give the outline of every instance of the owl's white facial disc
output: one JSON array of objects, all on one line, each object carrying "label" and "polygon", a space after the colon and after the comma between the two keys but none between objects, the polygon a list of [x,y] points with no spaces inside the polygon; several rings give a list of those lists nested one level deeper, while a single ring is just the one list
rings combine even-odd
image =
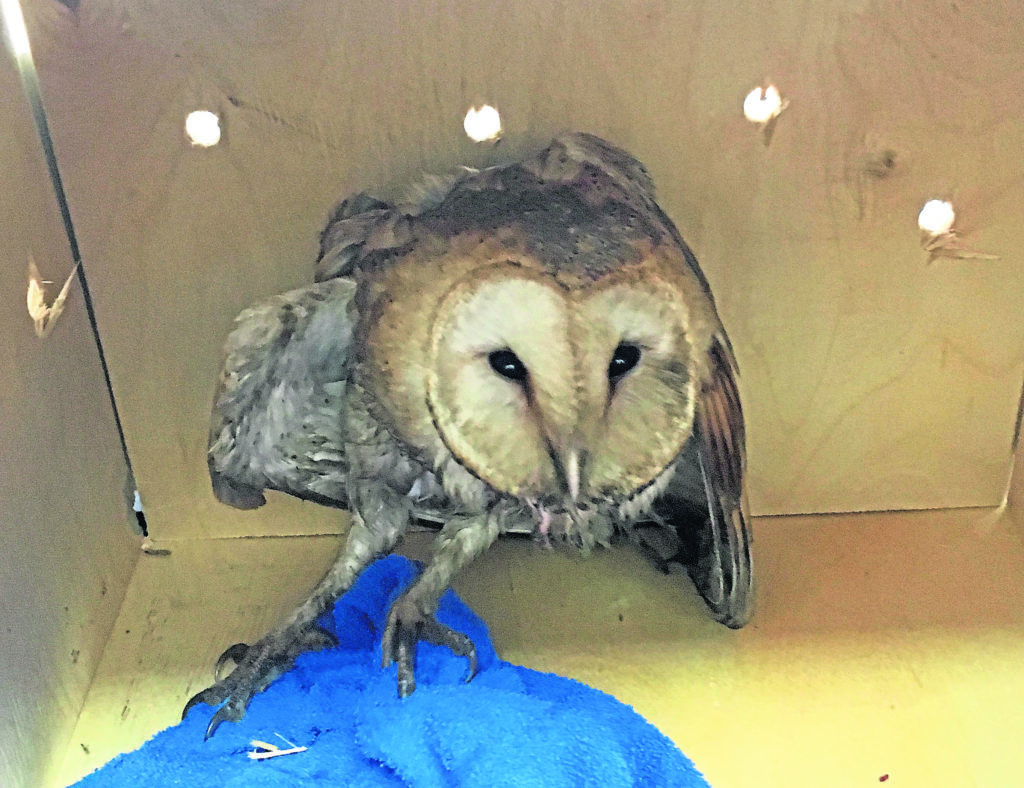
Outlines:
[{"label": "owl's white facial disc", "polygon": [[[570,316],[564,293],[549,279],[507,266],[481,268],[457,283],[442,301],[432,327],[427,399],[437,430],[453,455],[472,472],[501,491],[528,497],[558,486],[545,433],[556,425],[543,423],[542,415],[562,425],[574,422],[575,390],[572,350],[568,342]],[[527,374],[521,381],[502,375],[494,367],[504,359],[517,359]],[[543,415],[539,403],[545,404]]]},{"label": "owl's white facial disc", "polygon": [[[692,322],[686,302],[673,284],[653,277],[625,278],[580,294],[578,322],[582,329],[579,342],[585,375],[589,375],[587,391],[599,392],[604,398],[604,408],[595,424],[589,419],[590,452],[587,475],[589,486],[595,494],[628,494],[649,484],[679,453],[691,434],[698,385],[694,363],[693,337],[688,330]],[[617,348],[635,348],[640,354],[635,366],[619,379],[613,376],[607,360],[615,356]]]},{"label": "owl's white facial disc", "polygon": [[511,264],[482,267],[459,280],[445,295],[433,317],[427,361],[426,396],[435,428],[450,452],[469,470],[497,489],[529,500],[627,496],[651,482],[678,455],[689,436],[693,420],[695,384],[690,370],[693,351],[686,331],[688,316],[681,293],[671,284],[652,276],[622,275],[588,287],[568,289],[543,272]]}]

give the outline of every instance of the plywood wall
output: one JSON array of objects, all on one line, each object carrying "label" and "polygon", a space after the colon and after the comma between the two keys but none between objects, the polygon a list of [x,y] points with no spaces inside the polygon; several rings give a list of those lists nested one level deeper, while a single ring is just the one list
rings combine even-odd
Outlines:
[{"label": "plywood wall", "polygon": [[72,731],[136,559],[139,539],[132,534],[124,491],[126,471],[93,342],[77,285],[71,291],[65,313],[46,340],[36,338],[26,307],[27,259],[31,252],[44,276],[58,281],[49,290],[54,295],[71,269],[70,256],[30,115],[12,62],[5,54],[0,60],[0,112],[5,127],[0,137],[0,382],[0,776],[0,786],[33,788],[49,784],[46,767],[52,753],[61,753]]},{"label": "plywood wall", "polygon": [[[157,535],[175,536],[333,529],[337,514],[278,502],[266,513],[236,515],[213,503],[205,476],[206,421],[221,343],[235,313],[253,299],[310,281],[318,231],[331,204],[351,191],[379,187],[386,192],[419,171],[503,161],[567,128],[596,132],[633,151],[649,166],[667,210],[702,260],[737,349],[749,424],[751,500],[757,514],[994,505],[1005,495],[1012,429],[1024,372],[1024,222],[1024,123],[1018,102],[1024,22],[1017,2],[767,2],[375,0],[306,2],[82,0],[76,14],[55,3],[36,5],[31,23],[55,130],[143,494]],[[999,260],[926,260],[915,225],[918,209],[930,197],[955,200],[962,242]],[[744,95],[770,77],[790,102],[769,146],[739,112]],[[502,110],[507,135],[498,147],[476,147],[463,136],[460,120],[471,103],[487,100]],[[222,115],[225,141],[211,150],[192,149],[182,136],[184,115],[196,107]]]},{"label": "plywood wall", "polygon": [[1024,538],[1024,447],[1018,444],[1010,487],[1008,491],[1007,504],[1010,510],[1011,522],[1015,523],[1019,534]]}]

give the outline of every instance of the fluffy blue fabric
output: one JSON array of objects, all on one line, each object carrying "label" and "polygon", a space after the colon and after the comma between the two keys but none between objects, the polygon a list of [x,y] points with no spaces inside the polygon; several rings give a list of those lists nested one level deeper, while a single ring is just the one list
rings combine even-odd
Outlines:
[{"label": "fluffy blue fabric", "polygon": [[[614,788],[621,786],[707,786],[692,764],[667,738],[625,704],[575,681],[512,665],[498,660],[485,625],[451,590],[441,599],[438,620],[469,635],[476,644],[481,672],[465,684],[466,662],[446,649],[425,644],[418,646],[417,689],[407,700],[397,698],[395,668],[381,670],[381,635],[389,605],[419,573],[415,563],[392,555],[371,565],[322,622],[340,639],[336,649],[302,655],[291,671],[254,699],[242,723],[222,725],[212,739],[204,743],[203,734],[213,710],[199,705],[183,722],[160,733],[135,752],[122,755],[79,782],[78,786],[303,786],[432,787],[594,786]],[[288,748],[291,744],[309,747],[307,751],[258,761],[248,758],[253,738]]]}]

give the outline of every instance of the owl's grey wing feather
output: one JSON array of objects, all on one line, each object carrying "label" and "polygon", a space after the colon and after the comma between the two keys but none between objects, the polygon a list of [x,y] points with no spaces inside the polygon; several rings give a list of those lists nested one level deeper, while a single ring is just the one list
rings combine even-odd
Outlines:
[{"label": "owl's grey wing feather", "polygon": [[337,278],[267,299],[241,312],[226,343],[224,364],[212,412],[207,462],[216,498],[237,508],[248,509],[264,505],[266,488],[328,505],[345,506],[347,468],[340,415],[345,397],[355,315],[353,301],[356,285],[351,279]]},{"label": "owl's grey wing feather", "polygon": [[746,464],[744,422],[736,380],[736,364],[725,336],[714,339],[709,350],[711,368],[697,404],[694,438],[708,504],[708,520],[697,551],[696,560],[689,568],[694,581],[718,621],[732,628],[743,627],[751,617],[753,601],[753,567],[751,547],[752,542],[744,483]]},{"label": "owl's grey wing feather", "polygon": [[315,270],[315,281],[320,282],[333,278],[350,276],[356,268],[375,252],[382,252],[386,255],[409,244],[412,239],[410,218],[408,212],[389,203],[378,200],[364,193],[361,193],[342,201],[331,214],[321,236],[321,247]]}]

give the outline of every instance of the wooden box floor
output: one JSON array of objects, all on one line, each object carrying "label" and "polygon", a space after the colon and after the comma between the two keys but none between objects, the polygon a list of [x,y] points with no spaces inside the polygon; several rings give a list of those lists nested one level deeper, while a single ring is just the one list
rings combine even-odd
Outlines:
[{"label": "wooden box floor", "polygon": [[[455,588],[488,623],[499,654],[508,661],[577,678],[630,704],[675,741],[717,788],[760,786],[1024,786],[1024,549],[1021,524],[985,509],[912,513],[772,518],[755,520],[755,558],[760,588],[755,619],[745,630],[731,631],[711,621],[685,575],[663,575],[627,547],[598,551],[587,558],[519,540],[502,541],[462,574]],[[303,596],[336,555],[338,536],[169,541],[170,556],[142,555],[67,752],[54,754],[62,787],[178,720],[184,700],[210,683],[213,661],[228,644],[257,638]],[[429,549],[429,534],[414,534],[405,543],[405,553],[420,557]]]}]

